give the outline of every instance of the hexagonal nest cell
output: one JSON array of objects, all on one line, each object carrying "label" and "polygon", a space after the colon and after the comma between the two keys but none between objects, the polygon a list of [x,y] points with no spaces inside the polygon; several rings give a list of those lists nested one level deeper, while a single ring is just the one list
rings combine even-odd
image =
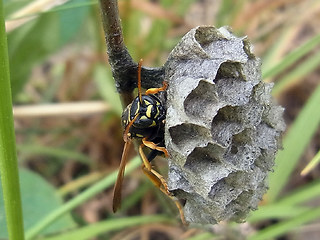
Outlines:
[{"label": "hexagonal nest cell", "polygon": [[165,77],[169,84],[167,92],[167,112],[165,130],[165,137],[166,147],[170,155],[169,164],[168,182],[170,190],[179,198],[185,200],[184,212],[187,221],[191,223],[216,223],[224,220],[243,221],[251,210],[256,209],[259,202],[267,188],[267,176],[274,163],[275,154],[281,145],[280,140],[281,134],[285,129],[285,124],[282,116],[284,109],[276,104],[270,96],[272,85],[261,81],[260,60],[254,56],[250,43],[246,37],[240,38],[236,37],[225,27],[218,29],[208,26],[195,28],[186,34],[171,53],[165,66],[166,72]]}]

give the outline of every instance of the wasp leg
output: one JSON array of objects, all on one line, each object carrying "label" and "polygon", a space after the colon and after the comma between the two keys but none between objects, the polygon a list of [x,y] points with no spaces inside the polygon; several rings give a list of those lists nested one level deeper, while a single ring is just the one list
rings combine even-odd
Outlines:
[{"label": "wasp leg", "polygon": [[161,91],[165,91],[166,90],[168,85],[166,81],[164,81],[163,84],[164,85],[160,88],[150,88],[146,90],[145,94],[147,95],[151,94],[155,94]]},{"label": "wasp leg", "polygon": [[142,141],[143,145],[144,145],[154,150],[156,150],[160,151],[164,153],[166,157],[170,157],[169,156],[167,149],[165,147],[161,147],[157,146],[158,145],[154,143],[150,141],[149,141],[145,138],[143,138]]},{"label": "wasp leg", "polygon": [[177,207],[179,211],[181,220],[184,225],[187,225],[184,215],[183,208],[178,199],[172,195],[173,194],[169,191],[167,183],[163,176],[159,173],[153,169],[142,149],[144,145],[145,144],[141,144],[139,147],[139,153],[141,157],[143,162],[142,167],[142,169],[144,173],[156,187],[157,187],[173,201]]},{"label": "wasp leg", "polygon": [[[167,184],[165,180],[162,175],[155,171],[152,167],[149,161],[143,151],[144,144],[141,144],[139,147],[139,153],[142,159],[143,163],[143,170],[145,174],[147,170],[149,174],[146,174],[155,185],[160,189],[160,190],[165,192],[165,194],[170,195]],[[150,178],[150,174],[151,174],[153,178]],[[153,179],[155,178],[158,180]]]},{"label": "wasp leg", "polygon": [[[182,223],[185,225],[188,225],[185,220],[183,209],[183,208],[178,199],[175,197],[169,192],[167,184],[164,178],[157,172],[153,169],[150,171],[146,168],[144,164],[142,165],[142,169],[144,173],[155,186],[157,187],[166,195],[173,201],[178,209]],[[157,177],[160,176],[161,178]]]},{"label": "wasp leg", "polygon": [[160,189],[163,192],[167,195],[170,195],[170,192],[168,191],[168,187],[163,177],[159,178],[155,173],[157,173],[157,175],[160,175],[153,169],[152,168],[150,172],[147,168],[146,168],[144,164],[141,166],[144,173],[154,185]]}]

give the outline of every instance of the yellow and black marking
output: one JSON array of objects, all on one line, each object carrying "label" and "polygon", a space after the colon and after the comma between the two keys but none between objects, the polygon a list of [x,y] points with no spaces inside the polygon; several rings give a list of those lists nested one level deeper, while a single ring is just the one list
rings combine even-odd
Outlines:
[{"label": "yellow and black marking", "polygon": [[137,138],[149,137],[155,134],[158,134],[158,129],[162,123],[165,118],[165,109],[160,99],[154,93],[149,95],[141,95],[141,103],[139,96],[135,98],[133,102],[126,108],[122,116],[122,121],[124,128],[138,115],[137,119],[133,123],[129,131],[132,138],[139,137]]}]

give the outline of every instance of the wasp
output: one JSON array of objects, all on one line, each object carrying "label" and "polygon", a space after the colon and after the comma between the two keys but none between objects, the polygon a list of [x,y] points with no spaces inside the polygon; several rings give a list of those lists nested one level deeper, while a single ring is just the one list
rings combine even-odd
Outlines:
[{"label": "wasp", "polygon": [[[184,214],[180,203],[169,190],[167,183],[163,176],[152,167],[151,162],[157,155],[165,155],[165,157],[169,157],[168,151],[165,147],[164,136],[164,130],[166,113],[165,102],[160,95],[166,91],[168,83],[164,82],[162,87],[158,88],[151,88],[146,90],[145,94],[142,94],[141,87],[141,74],[142,58],[138,64],[138,95],[131,104],[129,104],[123,112],[121,120],[124,128],[123,138],[125,142],[117,178],[114,188],[113,205],[113,212],[116,212],[120,208],[121,202],[121,191],[128,154],[133,139],[141,139],[141,143],[139,146],[139,153],[143,162],[142,167],[143,172],[151,181],[158,188],[171,199],[174,201],[180,213],[181,220],[185,225]],[[146,156],[143,150],[144,146],[150,148],[151,152]]]}]

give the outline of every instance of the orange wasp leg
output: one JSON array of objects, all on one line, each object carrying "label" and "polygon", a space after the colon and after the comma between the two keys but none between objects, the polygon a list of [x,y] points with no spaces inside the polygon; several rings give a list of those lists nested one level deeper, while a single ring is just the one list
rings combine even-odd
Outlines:
[{"label": "orange wasp leg", "polygon": [[146,138],[143,138],[142,141],[143,145],[147,146],[148,148],[160,151],[164,153],[166,158],[170,157],[169,156],[169,154],[166,148],[165,147],[161,147],[157,146],[158,145],[150,141],[146,140]]},{"label": "orange wasp leg", "polygon": [[166,149],[163,147],[157,147],[156,144],[152,143],[152,147],[149,145],[145,145],[145,143],[151,143],[143,139],[142,142],[143,142],[139,147],[139,153],[141,157],[143,162],[142,169],[144,173],[156,187],[157,187],[173,201],[177,207],[179,211],[181,220],[184,225],[187,225],[184,215],[183,208],[178,199],[173,196],[170,192],[166,181],[162,175],[153,169],[151,165],[143,151],[143,146],[146,146],[152,149],[155,149],[160,151],[164,150],[165,154],[168,154]]},{"label": "orange wasp leg", "polygon": [[168,84],[165,80],[163,83],[163,86],[160,88],[151,88],[147,90],[146,90],[145,94],[147,95],[151,94],[155,94],[161,91],[165,91],[167,88]]}]

